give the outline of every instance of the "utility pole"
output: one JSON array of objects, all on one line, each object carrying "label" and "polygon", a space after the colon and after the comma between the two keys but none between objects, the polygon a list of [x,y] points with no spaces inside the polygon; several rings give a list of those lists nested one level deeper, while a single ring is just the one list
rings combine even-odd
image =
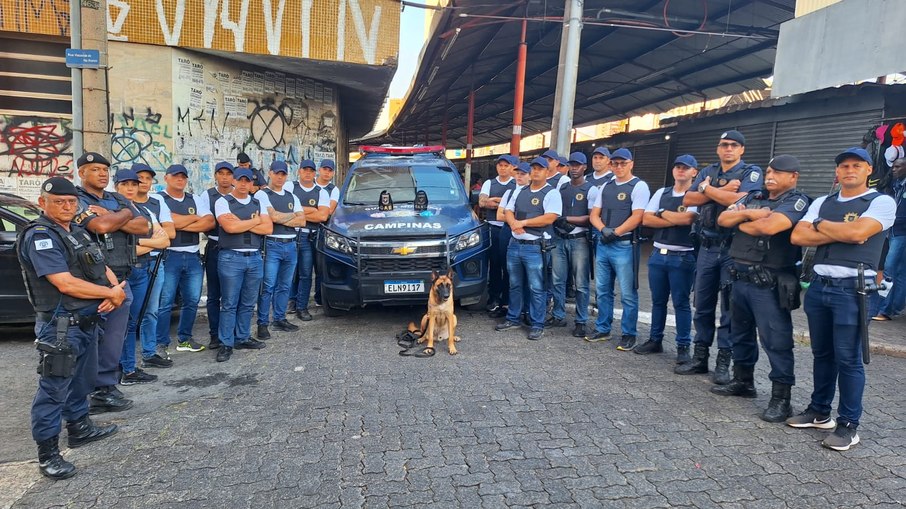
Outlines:
[{"label": "utility pole", "polygon": [[526,41],[527,27],[527,19],[522,19],[521,33],[521,37],[518,49],[517,66],[515,80],[514,105],[512,135],[510,145],[510,155],[519,156],[522,133],[524,92],[527,56],[527,45]]},{"label": "utility pole", "polygon": [[106,2],[88,1],[70,1],[70,19],[71,45],[73,49],[97,49],[100,53],[100,67],[96,69],[72,69],[72,102],[73,120],[72,125],[73,139],[72,148],[74,161],[83,153],[89,151],[110,155],[111,149],[111,140],[109,130],[109,115],[107,71],[108,55],[106,24]]},{"label": "utility pole", "polygon": [[564,18],[564,27],[561,39],[561,47],[551,131],[552,138],[551,147],[561,154],[568,155],[570,148],[570,132],[572,128],[578,68],[582,22],[584,10],[584,0],[568,0]]}]

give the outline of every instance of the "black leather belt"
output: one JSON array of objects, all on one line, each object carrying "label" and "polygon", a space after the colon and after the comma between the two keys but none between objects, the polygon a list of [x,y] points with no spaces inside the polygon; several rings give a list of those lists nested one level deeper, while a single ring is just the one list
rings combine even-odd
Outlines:
[{"label": "black leather belt", "polygon": [[679,256],[683,255],[694,252],[690,250],[684,251],[678,251],[672,250],[665,248],[655,248],[653,251],[662,255],[674,255]]},{"label": "black leather belt", "polygon": [[81,324],[91,326],[99,322],[100,317],[98,314],[84,315],[74,315],[68,313],[57,315],[53,312],[36,312],[36,320],[46,322],[51,322],[58,316],[64,316],[68,318],[70,326],[78,326]]},{"label": "black leather belt", "polygon": [[286,243],[295,242],[296,238],[295,237],[291,238],[283,238],[271,237],[267,237],[267,241],[270,241],[280,243]]},{"label": "black leather belt", "polygon": [[587,231],[586,232],[582,232],[569,234],[565,235],[558,234],[559,237],[563,239],[573,239],[577,238],[586,237],[588,236]]},{"label": "black leather belt", "polygon": [[258,251],[245,251],[231,250],[233,251],[238,255],[246,257],[249,257],[261,253]]},{"label": "black leather belt", "polygon": [[[819,282],[825,286],[837,287],[853,289],[859,288],[859,278],[857,277],[836,278],[824,276],[816,275],[812,282]],[[875,284],[873,279],[866,278],[865,283],[866,287],[870,287]]]},{"label": "black leather belt", "polygon": [[530,240],[514,238],[515,241],[520,244],[533,245],[541,245],[543,241],[543,240],[540,239]]},{"label": "black leather belt", "polygon": [[722,248],[729,244],[730,239],[726,238],[718,237],[712,237],[702,236],[700,242],[702,247],[706,248],[716,247],[720,247]]}]

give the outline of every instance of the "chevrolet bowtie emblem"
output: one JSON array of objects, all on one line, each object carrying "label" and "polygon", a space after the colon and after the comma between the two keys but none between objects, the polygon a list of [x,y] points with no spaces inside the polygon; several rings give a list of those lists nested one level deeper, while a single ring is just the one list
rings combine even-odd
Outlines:
[{"label": "chevrolet bowtie emblem", "polygon": [[417,247],[404,246],[402,247],[393,248],[392,253],[399,254],[404,256],[416,252]]}]

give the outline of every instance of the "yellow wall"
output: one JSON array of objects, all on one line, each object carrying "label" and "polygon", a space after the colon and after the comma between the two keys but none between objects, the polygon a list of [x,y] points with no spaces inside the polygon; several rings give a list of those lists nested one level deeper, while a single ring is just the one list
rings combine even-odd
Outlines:
[{"label": "yellow wall", "polygon": [[828,6],[841,1],[839,0],[797,0],[795,14],[796,17],[802,16]]}]

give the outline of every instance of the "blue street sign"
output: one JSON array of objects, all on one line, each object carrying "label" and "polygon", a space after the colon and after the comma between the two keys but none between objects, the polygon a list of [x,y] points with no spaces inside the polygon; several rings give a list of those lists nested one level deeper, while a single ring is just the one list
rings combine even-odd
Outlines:
[{"label": "blue street sign", "polygon": [[93,49],[75,49],[67,48],[65,54],[66,66],[72,68],[87,68],[96,69],[100,67],[100,54],[99,50]]}]

